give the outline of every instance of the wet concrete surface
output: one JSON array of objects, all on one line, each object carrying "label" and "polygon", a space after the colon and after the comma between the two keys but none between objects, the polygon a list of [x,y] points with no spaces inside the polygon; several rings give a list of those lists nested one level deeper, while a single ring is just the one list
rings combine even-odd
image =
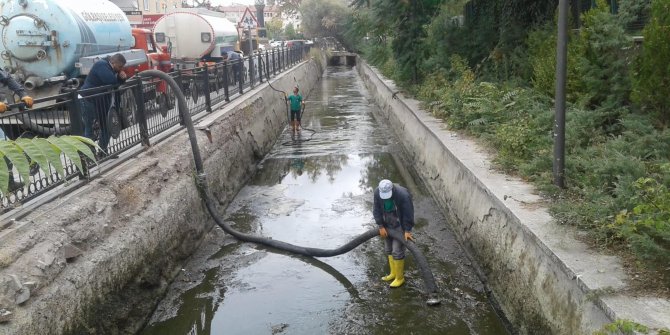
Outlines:
[{"label": "wet concrete surface", "polygon": [[375,226],[372,216],[372,190],[381,179],[387,178],[409,188],[414,198],[416,224],[414,232],[418,245],[429,261],[438,286],[441,305],[435,307],[427,306],[424,286],[420,273],[409,251],[406,263],[406,285],[393,290],[379,278],[389,271],[381,239],[376,238],[343,255],[320,259],[292,255],[234,240],[217,227],[210,233],[200,249],[188,262],[151,318],[142,335],[165,334],[507,334],[506,327],[487,297],[486,290],[449,228],[440,210],[410,169],[391,130],[376,121],[373,114],[376,107],[369,102],[364,88],[354,69],[347,67],[329,67],[319,87],[308,96],[302,124],[306,128],[295,140],[285,131],[273,151],[263,161],[259,172],[239,193],[224,215],[235,229],[264,236],[298,245],[328,249],[336,248]]}]

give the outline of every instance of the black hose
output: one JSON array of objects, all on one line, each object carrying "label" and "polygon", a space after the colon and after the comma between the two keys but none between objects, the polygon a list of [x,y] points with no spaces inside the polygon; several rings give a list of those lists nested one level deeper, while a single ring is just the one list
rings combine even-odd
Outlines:
[{"label": "black hose", "polygon": [[[208,211],[217,224],[227,233],[242,241],[255,243],[301,255],[313,257],[330,257],[346,253],[363,243],[379,235],[378,229],[374,228],[356,237],[351,241],[335,249],[323,249],[298,246],[285,242],[243,233],[237,231],[224,222],[217,210],[208,188],[201,155],[199,149],[191,115],[188,112],[186,100],[178,85],[172,77],[159,70],[147,70],[138,74],[142,77],[158,77],[166,82],[172,87],[178,102],[179,111],[188,133],[196,169],[196,184]],[[403,243],[413,255],[422,274],[429,298],[426,302],[430,305],[436,305],[440,302],[437,296],[437,287],[427,261],[415,244],[405,241],[404,236],[394,231],[388,230],[389,236]]]}]

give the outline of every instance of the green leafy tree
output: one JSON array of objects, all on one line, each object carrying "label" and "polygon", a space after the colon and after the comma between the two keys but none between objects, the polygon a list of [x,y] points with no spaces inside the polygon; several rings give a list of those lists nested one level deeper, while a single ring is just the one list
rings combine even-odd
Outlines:
[{"label": "green leafy tree", "polygon": [[271,39],[276,39],[280,38],[282,32],[283,22],[280,18],[276,17],[273,17],[272,19],[265,23],[268,34]]},{"label": "green leafy tree", "polygon": [[670,84],[670,44],[668,40],[670,33],[670,3],[666,0],[653,0],[651,6],[651,17],[650,21],[643,30],[644,44],[638,63],[638,68],[634,78],[633,91],[633,99],[645,110],[656,117],[665,125],[670,119],[670,94],[666,91]]},{"label": "green leafy tree", "polygon": [[583,15],[583,27],[579,30],[583,53],[580,64],[580,77],[583,78],[585,89],[583,100],[587,107],[596,107],[617,108],[627,103],[630,95],[630,81],[628,69],[629,56],[625,51],[630,44],[622,26],[617,19],[611,12],[605,0],[598,0],[595,7]]},{"label": "green leafy tree", "polygon": [[79,154],[81,153],[95,162],[95,157],[91,149],[97,145],[88,138],[77,136],[64,136],[60,137],[52,136],[47,138],[36,138],[30,139],[20,138],[14,141],[10,140],[0,141],[0,192],[7,195],[10,178],[14,178],[8,164],[2,164],[1,161],[10,162],[12,167],[16,170],[24,181],[30,180],[30,176],[31,164],[35,164],[47,175],[51,173],[49,167],[52,167],[61,178],[65,176],[65,171],[61,158],[63,155],[68,159],[81,171],[83,171],[83,163]]},{"label": "green leafy tree", "polygon": [[293,24],[294,23],[288,23],[284,30],[284,35],[285,35],[287,39],[295,39],[297,35],[296,32],[295,28]]},{"label": "green leafy tree", "polygon": [[651,4],[651,0],[620,0],[618,3],[618,12],[617,16],[620,21],[622,26],[631,31],[638,31],[642,29],[646,18],[648,17]]},{"label": "green leafy tree", "polygon": [[304,32],[311,36],[324,37],[331,36],[342,40],[346,27],[347,19],[351,12],[340,0],[305,0],[301,6],[300,10],[302,17],[302,25]]},{"label": "green leafy tree", "polygon": [[273,4],[280,6],[280,8],[281,12],[289,16],[295,16],[299,11],[299,10],[302,0],[276,0]]}]

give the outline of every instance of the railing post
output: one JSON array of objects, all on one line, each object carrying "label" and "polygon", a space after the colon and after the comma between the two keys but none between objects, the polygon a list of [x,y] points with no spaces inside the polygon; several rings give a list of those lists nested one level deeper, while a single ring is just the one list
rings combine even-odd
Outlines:
[{"label": "railing post", "polygon": [[244,75],[243,70],[244,66],[244,62],[243,58],[241,58],[237,60],[238,71],[237,69],[236,73],[238,74],[239,92],[240,95],[243,94],[243,81]]},{"label": "railing post", "polygon": [[208,64],[205,63],[203,73],[204,81],[204,85],[203,85],[205,92],[205,100],[206,110],[209,114],[210,113],[212,112],[211,103],[211,98],[210,81],[208,68]]},{"label": "railing post", "polygon": [[270,75],[269,66],[269,52],[266,51],[265,56],[265,64],[266,64],[265,68],[266,74],[266,78],[269,82]]},{"label": "railing post", "polygon": [[[74,90],[70,92],[70,100],[67,106],[69,116],[70,126],[70,135],[84,136],[83,112],[80,107],[78,90]],[[79,179],[83,179],[89,176],[89,160],[84,158],[86,157],[83,154],[79,153],[79,156],[82,161],[82,168],[79,172]],[[95,155],[96,148],[91,148]],[[54,182],[56,179],[51,178]]]},{"label": "railing post", "polygon": [[250,89],[253,87],[254,83],[254,66],[253,61],[254,57],[253,52],[250,52],[249,59],[248,57],[249,63],[249,73],[250,85]]},{"label": "railing post", "polygon": [[283,48],[280,48],[277,53],[278,63],[278,72],[281,73],[282,71],[282,56]]},{"label": "railing post", "polygon": [[82,113],[79,102],[77,90],[73,90],[70,94],[70,102],[66,105],[69,113],[70,123],[71,135],[77,135],[82,136],[84,135],[83,118]]},{"label": "railing post", "polygon": [[263,70],[264,70],[262,53],[260,52],[259,51],[258,58],[258,67],[259,79],[259,83],[262,83],[263,81]]},{"label": "railing post", "polygon": [[225,61],[223,64],[223,73],[224,81],[223,79],[224,91],[225,101],[228,102],[230,101],[229,94],[229,61]]},{"label": "railing post", "polygon": [[[184,89],[181,67],[180,64],[176,64],[176,76],[175,80],[182,91],[183,93]],[[180,124],[183,125],[183,118],[182,113],[187,111],[179,111],[179,107],[177,103],[176,106],[178,113],[177,112],[180,122]]]},{"label": "railing post", "polygon": [[[148,129],[148,123],[146,113],[143,84],[141,79],[137,79],[137,84],[133,87],[135,99],[136,107],[136,119],[138,122],[140,130],[140,135],[143,147],[144,146],[150,147],[150,141]],[[170,99],[169,98],[166,90],[166,99]]]}]

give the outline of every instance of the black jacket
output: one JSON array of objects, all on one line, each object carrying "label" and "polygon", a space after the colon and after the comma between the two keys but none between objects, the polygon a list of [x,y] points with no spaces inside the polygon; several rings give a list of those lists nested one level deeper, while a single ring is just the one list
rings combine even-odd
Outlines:
[{"label": "black jacket", "polygon": [[[399,185],[394,183],[393,187],[391,200],[393,200],[398,211],[398,217],[399,215],[401,225],[404,231],[411,231],[414,225],[414,211],[412,197],[407,189]],[[373,215],[377,225],[382,226],[383,222],[383,201],[380,197],[378,188],[374,188],[374,202]]]}]

